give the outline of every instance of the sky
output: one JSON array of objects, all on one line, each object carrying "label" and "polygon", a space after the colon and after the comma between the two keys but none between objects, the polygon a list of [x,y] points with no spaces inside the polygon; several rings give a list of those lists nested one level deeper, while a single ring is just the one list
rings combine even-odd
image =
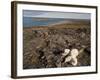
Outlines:
[{"label": "sky", "polygon": [[50,18],[62,18],[75,19],[90,19],[91,17],[90,13],[82,13],[68,12],[63,12],[49,11],[43,11],[29,10],[23,10],[23,16],[26,17],[37,17]]}]

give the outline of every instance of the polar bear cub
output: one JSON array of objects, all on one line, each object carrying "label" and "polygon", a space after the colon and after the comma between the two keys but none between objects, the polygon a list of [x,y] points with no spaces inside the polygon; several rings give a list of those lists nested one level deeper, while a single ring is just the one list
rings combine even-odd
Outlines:
[{"label": "polar bear cub", "polygon": [[72,58],[76,58],[79,54],[79,53],[78,49],[72,49],[70,55],[71,53]]},{"label": "polar bear cub", "polygon": [[70,50],[71,49],[65,49],[63,54],[61,55],[65,56],[69,54]]}]

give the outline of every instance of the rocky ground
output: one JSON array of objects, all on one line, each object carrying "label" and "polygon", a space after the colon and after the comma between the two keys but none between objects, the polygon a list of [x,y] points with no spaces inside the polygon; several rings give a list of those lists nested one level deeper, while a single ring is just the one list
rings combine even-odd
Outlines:
[{"label": "rocky ground", "polygon": [[[90,41],[90,29],[88,24],[88,27],[82,27],[82,25],[80,25],[81,27],[76,28],[78,27],[58,28],[60,29],[55,28],[39,29],[41,30],[37,29],[39,30],[33,29],[29,29],[31,30],[24,29],[23,36],[23,57],[24,55],[23,60],[23,69],[27,69],[42,68],[48,68],[65,67],[72,67],[74,66],[69,63],[65,63],[64,61],[65,59],[60,57],[62,57],[62,54],[66,48],[70,49],[75,48],[79,50],[83,49],[82,48],[82,46],[86,46],[85,47],[84,51],[80,54],[79,54],[77,58],[78,58],[78,62],[77,66],[88,66],[92,64],[90,64],[91,62],[91,52],[90,48],[91,50]],[[73,26],[75,25],[70,25]]]}]

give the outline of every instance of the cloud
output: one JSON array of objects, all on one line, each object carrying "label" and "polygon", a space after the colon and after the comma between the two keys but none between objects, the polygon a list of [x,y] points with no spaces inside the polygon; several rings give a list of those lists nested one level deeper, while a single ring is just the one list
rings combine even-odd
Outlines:
[{"label": "cloud", "polygon": [[24,10],[23,12],[23,16],[26,17],[37,17],[50,18],[62,18],[75,19],[90,19],[91,17],[90,13],[82,13],[68,12],[63,12],[49,11],[40,11],[28,10]]},{"label": "cloud", "polygon": [[45,14],[46,13],[42,11],[38,11],[28,10],[23,10],[23,16],[26,17],[33,17],[39,15]]}]

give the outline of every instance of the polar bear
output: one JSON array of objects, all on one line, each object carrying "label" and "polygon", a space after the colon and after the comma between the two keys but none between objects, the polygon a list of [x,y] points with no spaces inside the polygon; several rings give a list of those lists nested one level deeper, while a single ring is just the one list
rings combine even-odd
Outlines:
[{"label": "polar bear", "polygon": [[70,50],[71,49],[65,49],[63,54],[61,55],[64,56],[65,56],[69,54]]},{"label": "polar bear", "polygon": [[[70,50],[71,49],[65,49],[64,54],[63,52],[63,56],[66,56],[65,61],[65,63],[69,62],[74,66],[76,66],[78,62],[77,59],[77,55],[78,57],[79,53],[78,49],[74,49]],[[68,56],[67,57],[67,55],[68,55]]]}]

